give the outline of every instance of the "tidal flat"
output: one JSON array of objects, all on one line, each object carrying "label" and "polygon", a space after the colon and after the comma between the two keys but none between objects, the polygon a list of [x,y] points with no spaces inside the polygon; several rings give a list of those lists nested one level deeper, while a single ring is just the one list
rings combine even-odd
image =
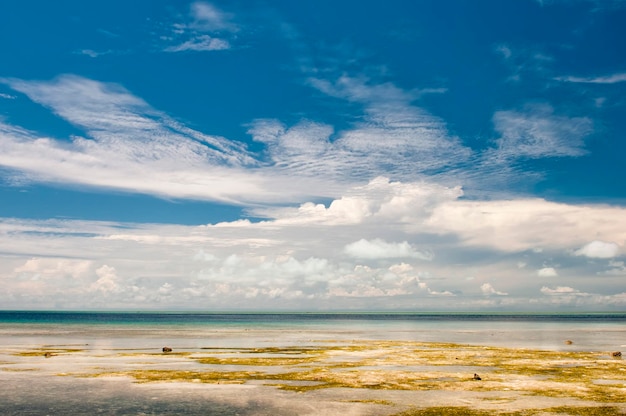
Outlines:
[{"label": "tidal flat", "polygon": [[626,362],[609,351],[550,350],[469,344],[396,340],[334,339],[313,339],[289,345],[272,345],[269,338],[264,345],[236,346],[187,345],[183,338],[170,345],[172,352],[163,352],[155,340],[155,347],[114,346],[110,348],[88,344],[14,346],[0,347],[0,379],[6,387],[0,396],[2,414],[49,414],[50,409],[67,414],[173,414],[183,411],[188,414],[288,415],[453,415],[626,415]]}]

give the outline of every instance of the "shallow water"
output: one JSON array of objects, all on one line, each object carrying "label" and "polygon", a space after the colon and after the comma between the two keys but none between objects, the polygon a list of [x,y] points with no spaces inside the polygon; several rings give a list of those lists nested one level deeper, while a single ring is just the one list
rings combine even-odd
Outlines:
[{"label": "shallow water", "polygon": [[[0,312],[0,410],[1,415],[127,415],[185,414],[190,415],[299,415],[313,414],[364,415],[392,414],[398,411],[369,403],[356,403],[354,399],[365,393],[338,389],[309,393],[304,397],[254,384],[236,386],[177,383],[138,384],[125,377],[102,379],[77,378],[58,375],[87,369],[93,371],[110,364],[112,353],[133,353],[127,357],[114,358],[116,368],[153,368],[149,354],[158,354],[163,346],[172,347],[175,352],[224,351],[254,348],[301,346],[314,347],[372,340],[435,342],[565,351],[617,351],[626,346],[626,315],[553,315],[541,316],[499,315],[324,315],[274,314],[270,315],[234,314],[142,314],[16,313]],[[199,364],[181,357],[172,356],[159,364],[160,369],[196,371]],[[82,351],[48,359],[43,356],[42,348],[77,349]],[[453,370],[471,373],[473,368],[460,366]],[[368,392],[363,400],[375,399],[377,392]],[[32,356],[15,355],[26,351],[36,351]],[[224,371],[237,371],[236,367],[221,366]],[[331,400],[317,400],[324,395],[334,395]],[[398,398],[411,392],[397,392]],[[426,366],[412,370],[427,371]]]}]

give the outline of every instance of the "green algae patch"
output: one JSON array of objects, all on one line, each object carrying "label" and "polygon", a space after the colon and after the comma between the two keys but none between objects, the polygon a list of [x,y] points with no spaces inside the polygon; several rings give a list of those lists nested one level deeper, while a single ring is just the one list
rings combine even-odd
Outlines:
[{"label": "green algae patch", "polygon": [[309,364],[320,363],[329,356],[331,351],[338,351],[343,349],[343,347],[331,347],[326,348],[288,347],[281,348],[277,347],[243,349],[236,351],[238,356],[222,357],[211,356],[199,357],[194,357],[195,361],[201,364],[216,365],[262,366],[288,367]]},{"label": "green algae patch", "polygon": [[[441,343],[428,343],[404,341],[369,341],[347,342],[326,341],[313,346],[250,348],[203,348],[176,352],[156,353],[136,351],[112,354],[111,364],[92,373],[73,375],[85,377],[127,376],[138,383],[173,382],[224,384],[244,384],[248,382],[287,391],[302,393],[323,389],[344,388],[383,391],[410,391],[471,392],[478,402],[478,409],[452,406],[427,409],[416,408],[399,415],[454,415],[458,414],[480,416],[488,414],[512,415],[561,414],[617,415],[615,405],[626,403],[626,361],[612,359],[607,353],[560,351],[549,351]],[[480,407],[505,406],[524,397],[559,399],[552,403],[569,405],[578,400],[590,401],[606,407],[519,410],[499,413],[490,409],[488,413]],[[125,360],[124,368],[116,367],[114,359],[120,357],[144,357],[146,362],[129,364]],[[510,398],[484,398],[493,392],[509,392]],[[37,350],[34,355],[41,355],[47,350]]]},{"label": "green algae patch", "polygon": [[527,413],[509,412],[497,413],[497,412],[474,409],[467,407],[461,407],[448,406],[444,407],[433,407],[418,409],[412,409],[392,416],[490,416],[494,415],[503,416],[520,416],[527,415]]},{"label": "green algae patch", "polygon": [[1,368],[2,371],[19,373],[20,372],[31,372],[40,371],[40,369],[38,368]]},{"label": "green algae patch", "polygon": [[25,357],[42,356],[49,357],[53,356],[84,352],[84,349],[70,348],[40,348],[34,350],[17,352],[13,354],[14,356]]},{"label": "green algae patch", "polygon": [[188,357],[194,354],[191,352],[121,352],[116,354],[117,356],[122,357],[163,357],[167,356],[174,357]]},{"label": "green algae patch", "polygon": [[571,416],[612,416],[625,415],[626,413],[622,410],[616,407],[609,406],[589,407],[577,407],[567,406],[565,407],[557,407],[545,409],[546,412],[557,414],[565,414]]},{"label": "green algae patch", "polygon": [[219,357],[203,357],[201,358],[194,358],[195,361],[201,364],[222,365],[260,366],[292,366],[310,363],[318,361],[318,357],[231,357],[227,358]]},{"label": "green algae patch", "polygon": [[168,370],[133,370],[124,372],[111,372],[88,375],[84,376],[98,377],[105,376],[130,376],[140,383],[159,382],[192,382],[222,384],[242,384],[251,379],[255,379],[255,374],[247,372],[204,372],[190,371]]},{"label": "green algae patch", "polygon": [[456,407],[450,406],[444,406],[442,407],[433,407],[417,409],[413,409],[393,415],[394,416],[493,416],[532,416],[540,414],[545,415],[552,414],[556,415],[581,416],[616,416],[626,414],[619,409],[620,408],[603,406],[598,407],[588,406],[581,407],[571,406],[555,407],[543,409],[529,409],[513,411],[475,409],[463,406]]},{"label": "green algae patch", "polygon": [[388,400],[378,400],[374,399],[366,400],[368,399],[365,399],[361,400],[346,400],[342,402],[351,403],[355,403],[372,404],[389,406],[393,406],[397,405],[393,402]]}]

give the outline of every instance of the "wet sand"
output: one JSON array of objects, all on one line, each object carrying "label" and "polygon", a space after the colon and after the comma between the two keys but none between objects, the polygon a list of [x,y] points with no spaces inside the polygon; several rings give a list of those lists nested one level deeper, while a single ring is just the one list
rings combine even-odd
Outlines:
[{"label": "wet sand", "polygon": [[559,351],[494,346],[396,340],[331,339],[327,336],[295,339],[261,331],[251,331],[248,343],[245,337],[219,345],[198,344],[187,339],[168,339],[172,352],[163,353],[157,339],[148,340],[155,346],[147,347],[145,338],[139,346],[94,343],[7,345],[0,348],[0,415],[93,415],[163,415],[168,414],[205,415],[448,415],[456,414],[475,415],[501,414],[512,415],[626,415],[626,362],[607,351],[580,351],[568,346]]}]

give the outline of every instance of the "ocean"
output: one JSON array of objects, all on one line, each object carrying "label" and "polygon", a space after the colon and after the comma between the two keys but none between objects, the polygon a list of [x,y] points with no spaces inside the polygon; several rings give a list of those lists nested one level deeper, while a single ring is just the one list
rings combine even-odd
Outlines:
[{"label": "ocean", "polygon": [[[626,313],[549,314],[409,313],[206,313],[184,312],[86,312],[0,311],[0,415],[178,415],[362,415],[395,414],[392,406],[383,407],[368,396],[356,401],[353,390],[327,389],[300,395],[247,382],[243,385],[192,383],[157,383],[141,384],[114,374],[142,369],[165,371],[207,371],[219,367],[192,361],[197,357],[215,353],[217,358],[246,356],[254,349],[264,350],[283,349],[279,358],[296,348],[344,347],[370,342],[448,343],[461,345],[571,352],[606,352],[626,349]],[[389,396],[400,403],[409,400],[398,392],[388,392]],[[240,371],[240,366],[221,365],[219,371]],[[104,370],[110,375],[100,378],[83,376]],[[161,349],[167,346],[180,355],[163,355]],[[441,396],[440,401],[446,402],[450,396]]]},{"label": "ocean", "polygon": [[213,342],[223,344],[260,343],[268,332],[281,335],[271,340],[280,344],[296,342],[302,335],[306,339],[359,339],[462,343],[523,348],[590,351],[617,348],[626,344],[626,313],[531,314],[427,313],[209,313],[183,312],[94,312],[0,311],[0,341],[4,345],[26,345],[70,343],[82,343],[96,347],[103,342],[110,343],[142,345],[153,344],[156,338],[166,343],[184,343],[202,345]]}]

